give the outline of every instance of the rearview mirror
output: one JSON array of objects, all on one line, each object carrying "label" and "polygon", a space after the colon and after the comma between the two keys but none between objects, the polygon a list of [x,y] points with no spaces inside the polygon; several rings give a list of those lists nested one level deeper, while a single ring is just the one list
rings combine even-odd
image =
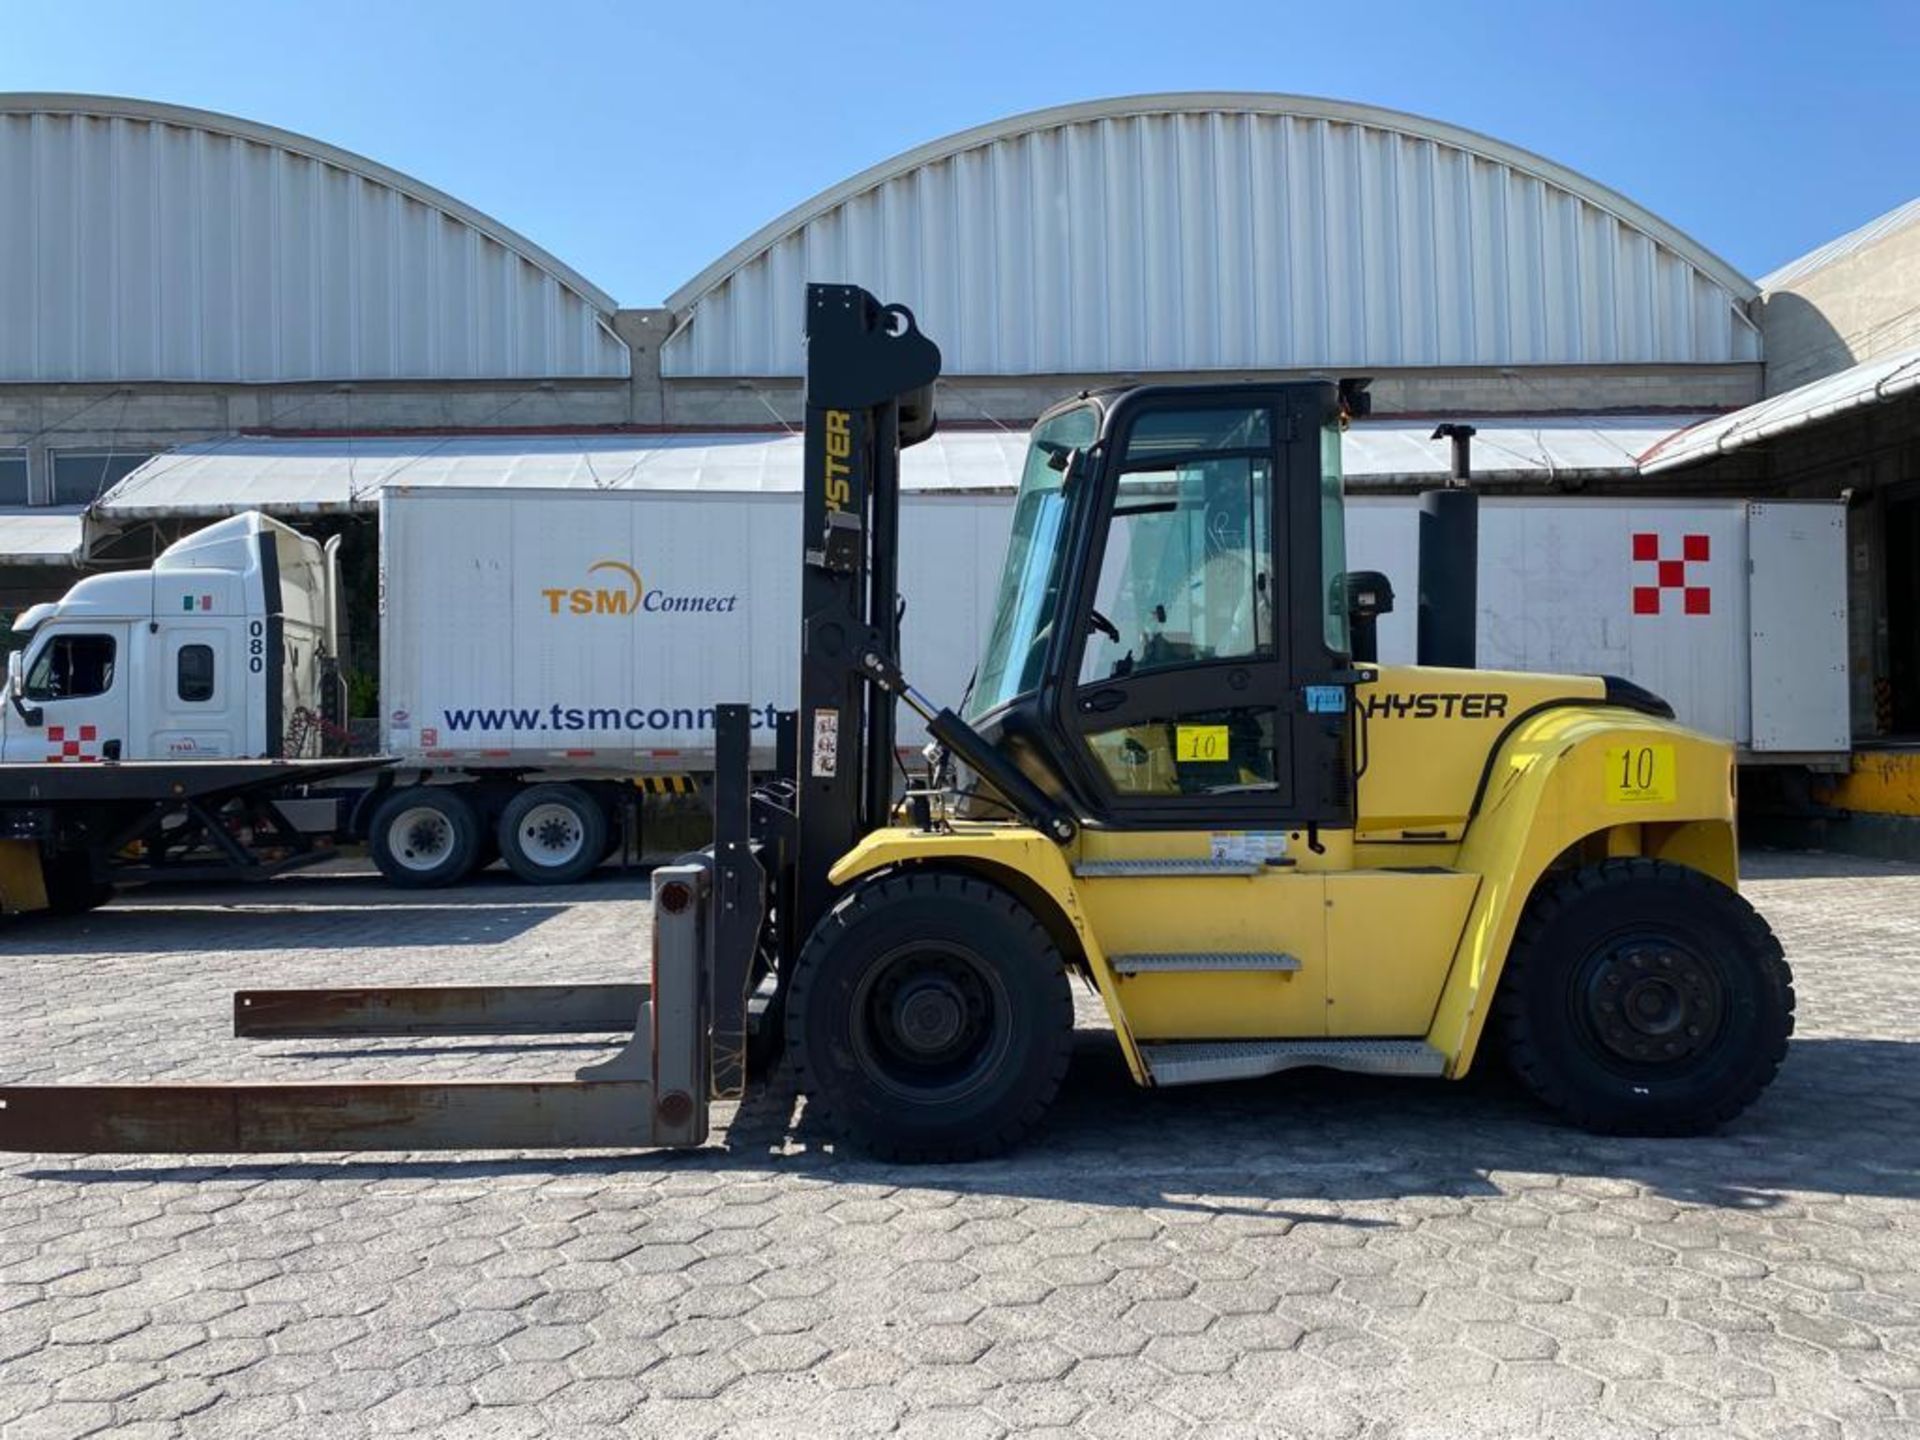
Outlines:
[{"label": "rearview mirror", "polygon": [[24,650],[15,650],[9,653],[7,661],[6,692],[10,698],[18,698],[24,694]]}]

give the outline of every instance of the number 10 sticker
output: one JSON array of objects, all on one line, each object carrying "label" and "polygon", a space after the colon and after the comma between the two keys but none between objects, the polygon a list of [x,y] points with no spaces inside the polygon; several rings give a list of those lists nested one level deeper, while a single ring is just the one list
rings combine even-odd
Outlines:
[{"label": "number 10 sticker", "polygon": [[1223,761],[1228,757],[1228,725],[1185,725],[1176,726],[1176,763]]},{"label": "number 10 sticker", "polygon": [[1606,759],[1605,781],[1606,799],[1609,804],[1663,803],[1672,802],[1676,797],[1677,768],[1674,749],[1672,745],[1641,744],[1608,748]]}]

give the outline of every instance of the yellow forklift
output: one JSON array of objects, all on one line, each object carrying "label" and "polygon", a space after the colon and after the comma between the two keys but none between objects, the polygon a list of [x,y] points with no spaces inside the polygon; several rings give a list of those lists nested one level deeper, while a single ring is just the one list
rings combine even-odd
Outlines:
[{"label": "yellow forklift", "polygon": [[[747,707],[718,707],[714,845],[653,873],[653,957],[646,983],[254,991],[235,996],[235,1033],[254,1038],[633,1032],[614,1058],[554,1081],[17,1086],[0,1090],[0,1147],[18,1151],[217,1152],[693,1145],[708,1138],[710,1102],[743,1094],[753,1059],[787,1058],[810,1109],[842,1140],[897,1160],[960,1160],[1004,1151],[1040,1124],[1068,1069],[1074,979],[1098,992],[1134,1080],[1147,1087],[1216,1082],[1306,1068],[1456,1079],[1494,1045],[1533,1094],[1574,1122],[1600,1131],[1687,1135],[1721,1125],[1756,1099],[1782,1062],[1794,1018],[1791,977],[1770,929],[1738,894],[1732,747],[1679,726],[1662,700],[1623,680],[1473,670],[1473,495],[1464,485],[1425,497],[1417,667],[1375,664],[1371,634],[1388,595],[1382,577],[1349,574],[1344,555],[1341,430],[1367,406],[1363,381],[1155,386],[1077,396],[1042,415],[1030,439],[989,641],[959,712],[921,697],[899,670],[899,451],[932,433],[939,352],[906,311],[850,286],[809,286],[799,708],[782,718],[775,773],[750,775]],[[913,707],[932,736],[924,769],[907,776],[896,743],[896,704]]]}]

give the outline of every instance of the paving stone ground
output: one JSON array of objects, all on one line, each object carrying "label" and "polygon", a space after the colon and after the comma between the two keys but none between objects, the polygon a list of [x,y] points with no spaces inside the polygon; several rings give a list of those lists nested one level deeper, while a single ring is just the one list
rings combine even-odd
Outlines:
[{"label": "paving stone ground", "polygon": [[[324,1156],[283,1161],[0,1157],[0,1432],[6,1437],[125,1436],[908,1436],[1862,1436],[1920,1436],[1920,870],[1835,857],[1751,858],[1749,890],[1782,936],[1798,976],[1800,1033],[1775,1089],[1722,1137],[1686,1142],[1600,1139],[1556,1126],[1487,1067],[1462,1085],[1320,1076],[1152,1095],[1134,1090],[1090,1009],[1066,1092],[1045,1138],[1009,1159],[973,1167],[899,1168],[832,1153],[777,1087],[728,1116],[721,1145],[693,1155]],[[229,991],[246,985],[612,979],[634,974],[646,941],[641,882],[615,877],[563,892],[496,883],[420,897],[337,874],[246,892],[150,893],[85,917],[0,930],[5,990],[0,1076],[10,1080],[560,1074],[606,1052],[596,1043],[243,1043],[227,1038]]]}]

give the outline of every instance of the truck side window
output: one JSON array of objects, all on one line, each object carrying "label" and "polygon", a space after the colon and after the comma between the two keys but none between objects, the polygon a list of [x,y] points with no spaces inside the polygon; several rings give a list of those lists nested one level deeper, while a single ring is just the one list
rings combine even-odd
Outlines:
[{"label": "truck side window", "polygon": [[180,648],[177,659],[177,695],[182,702],[203,702],[213,699],[215,684],[214,653],[212,647],[204,644],[187,644]]},{"label": "truck side window", "polygon": [[52,638],[35,661],[26,681],[26,698],[33,700],[54,700],[101,695],[112,689],[116,649],[113,637],[105,635],[63,635]]}]

